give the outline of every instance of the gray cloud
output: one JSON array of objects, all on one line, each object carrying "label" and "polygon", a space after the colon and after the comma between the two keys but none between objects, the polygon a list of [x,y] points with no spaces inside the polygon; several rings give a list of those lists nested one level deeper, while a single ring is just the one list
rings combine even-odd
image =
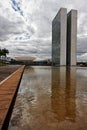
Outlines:
[{"label": "gray cloud", "polygon": [[23,24],[21,23],[12,22],[2,16],[0,16],[0,39],[1,41],[6,40],[8,39],[10,34],[16,34],[20,33],[18,34],[23,33],[23,30],[19,29],[21,28],[17,26]]},{"label": "gray cloud", "polygon": [[13,34],[15,37],[20,37],[22,33],[23,34],[24,34],[28,35],[29,32],[29,35],[35,34],[34,33],[34,28],[30,26],[27,26],[27,31],[25,27],[24,29],[24,22],[23,21],[19,21],[15,22],[14,21],[10,21],[2,16],[0,16],[0,41],[5,41],[9,39],[11,36],[11,39]]},{"label": "gray cloud", "polygon": [[[0,13],[1,11],[0,17],[0,46],[8,48],[10,50],[10,54],[11,56],[24,55],[35,56],[42,59],[49,58],[51,57],[51,48],[52,44],[51,40],[52,32],[52,21],[54,17],[58,11],[60,7],[63,7],[68,8],[68,12],[71,8],[77,9],[78,11],[78,44],[77,49],[78,59],[81,60],[86,60],[87,45],[86,40],[87,42],[87,7],[86,9],[87,2],[86,0],[82,1],[83,0],[64,0],[60,1],[56,0],[37,0],[39,1],[33,0],[21,0],[20,2],[20,8],[18,8],[19,5],[14,5],[16,10],[16,11],[13,9],[11,4],[12,4],[10,0],[6,1],[7,0],[2,0],[4,1],[0,2]],[[22,11],[22,16],[20,11]],[[3,15],[2,17],[1,15],[2,13]],[[2,43],[3,40],[3,45]]]}]

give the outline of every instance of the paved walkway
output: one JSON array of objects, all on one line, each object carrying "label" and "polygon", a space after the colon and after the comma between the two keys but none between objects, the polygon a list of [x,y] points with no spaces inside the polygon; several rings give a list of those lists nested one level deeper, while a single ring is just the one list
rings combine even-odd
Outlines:
[{"label": "paved walkway", "polygon": [[4,125],[7,125],[7,127],[9,122],[8,120],[10,119],[10,115],[12,110],[11,109],[13,102],[15,99],[13,98],[17,98],[16,97],[15,93],[16,95],[18,88],[21,78],[24,68],[24,66],[22,66],[11,75],[6,79],[0,83],[0,130],[5,130],[3,129],[7,130],[6,129]]}]

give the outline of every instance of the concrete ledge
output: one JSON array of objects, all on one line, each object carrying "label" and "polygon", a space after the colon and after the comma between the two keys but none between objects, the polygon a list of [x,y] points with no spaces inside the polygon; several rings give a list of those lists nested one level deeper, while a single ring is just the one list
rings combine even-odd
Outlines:
[{"label": "concrete ledge", "polygon": [[17,94],[19,86],[22,76],[24,70],[24,66],[21,66],[21,67],[7,78],[1,83],[0,84],[0,130],[7,130],[9,123],[9,122],[13,108]]}]

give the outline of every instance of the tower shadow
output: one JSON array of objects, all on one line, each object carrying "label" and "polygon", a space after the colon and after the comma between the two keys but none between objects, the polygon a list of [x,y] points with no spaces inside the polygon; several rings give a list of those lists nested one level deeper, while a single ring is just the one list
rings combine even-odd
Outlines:
[{"label": "tower shadow", "polygon": [[52,90],[51,103],[53,111],[56,115],[56,117],[59,122],[61,121],[68,120],[72,122],[75,122],[76,114],[76,103],[75,101],[76,97],[75,99],[76,93],[76,68],[74,67],[67,68],[65,67],[53,67],[52,70]]}]

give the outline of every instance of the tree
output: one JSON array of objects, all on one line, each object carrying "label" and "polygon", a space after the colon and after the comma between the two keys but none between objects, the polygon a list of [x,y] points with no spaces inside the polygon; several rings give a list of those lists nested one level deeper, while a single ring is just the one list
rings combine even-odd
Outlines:
[{"label": "tree", "polygon": [[2,50],[0,48],[0,58],[2,55]]},{"label": "tree", "polygon": [[2,54],[0,54],[6,57],[7,54],[9,54],[9,51],[5,48],[1,50],[1,51]]}]

